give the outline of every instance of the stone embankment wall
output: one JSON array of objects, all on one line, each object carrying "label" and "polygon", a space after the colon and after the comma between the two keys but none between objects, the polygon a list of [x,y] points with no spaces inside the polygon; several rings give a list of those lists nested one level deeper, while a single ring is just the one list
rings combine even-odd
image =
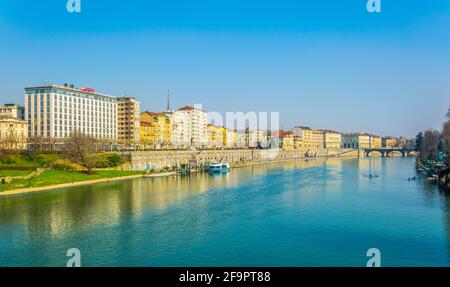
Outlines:
[{"label": "stone embankment wall", "polygon": [[124,155],[130,163],[129,169],[136,170],[159,169],[165,167],[170,167],[182,164],[195,163],[198,167],[214,161],[221,161],[229,163],[234,166],[244,165],[254,163],[273,162],[297,159],[309,157],[318,157],[347,155],[344,151],[338,150],[332,151],[328,151],[324,149],[320,150],[285,150],[277,149],[259,150],[244,149],[240,150],[165,150],[153,151],[131,152]]}]

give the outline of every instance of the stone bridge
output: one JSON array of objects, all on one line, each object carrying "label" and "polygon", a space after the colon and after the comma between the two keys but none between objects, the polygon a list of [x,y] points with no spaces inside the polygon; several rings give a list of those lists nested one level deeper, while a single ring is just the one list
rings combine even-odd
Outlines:
[{"label": "stone bridge", "polygon": [[364,149],[364,156],[367,157],[372,157],[376,156],[387,157],[399,156],[406,157],[412,157],[416,155],[416,153],[413,149],[401,148],[368,148]]}]

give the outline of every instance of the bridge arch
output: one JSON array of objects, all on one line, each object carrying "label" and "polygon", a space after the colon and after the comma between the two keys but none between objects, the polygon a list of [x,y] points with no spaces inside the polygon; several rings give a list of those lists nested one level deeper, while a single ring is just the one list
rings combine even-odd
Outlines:
[{"label": "bridge arch", "polygon": [[368,153],[368,157],[381,157],[384,155],[379,151],[371,151]]},{"label": "bridge arch", "polygon": [[395,150],[393,151],[392,151],[388,153],[388,157],[402,157],[403,155],[404,154],[400,151]]}]

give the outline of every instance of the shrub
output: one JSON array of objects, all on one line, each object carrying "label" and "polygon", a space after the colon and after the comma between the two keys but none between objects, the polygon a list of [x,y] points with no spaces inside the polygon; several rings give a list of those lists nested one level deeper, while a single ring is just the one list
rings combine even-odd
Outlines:
[{"label": "shrub", "polygon": [[107,157],[107,159],[111,165],[113,167],[115,167],[124,164],[124,161],[120,155],[116,154],[112,154]]},{"label": "shrub", "polygon": [[70,171],[74,170],[74,169],[73,165],[69,163],[64,161],[59,160],[52,163],[52,168],[57,170]]},{"label": "shrub", "polygon": [[1,153],[0,156],[0,163],[5,164],[11,164],[15,162],[8,154]]},{"label": "shrub", "polygon": [[96,159],[95,168],[107,168],[116,167],[121,165],[125,162],[124,161],[121,156],[117,154],[106,155],[102,154],[104,155],[97,155]]},{"label": "shrub", "polygon": [[111,167],[110,162],[108,160],[102,159],[97,159],[95,163],[95,168],[107,168]]}]

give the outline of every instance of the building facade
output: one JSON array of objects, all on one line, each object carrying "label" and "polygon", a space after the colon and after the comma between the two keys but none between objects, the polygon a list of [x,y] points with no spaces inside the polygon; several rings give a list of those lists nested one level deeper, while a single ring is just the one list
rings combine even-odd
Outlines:
[{"label": "building facade", "polygon": [[298,126],[293,129],[294,136],[296,136],[300,138],[301,146],[301,148],[306,149],[312,149],[313,147],[313,132],[311,128],[302,126]]},{"label": "building facade", "polygon": [[278,136],[279,134],[280,146],[283,150],[293,150],[294,148],[294,136],[293,132],[285,131],[279,131]]},{"label": "building facade", "polygon": [[385,137],[383,138],[382,139],[382,147],[385,148],[393,148],[397,147],[398,142],[396,138],[390,137]]},{"label": "building facade", "polygon": [[25,120],[25,109],[23,106],[16,104],[5,104],[4,106],[0,106],[0,116],[7,115],[5,116],[10,116],[17,119],[21,120]]},{"label": "building facade", "polygon": [[238,146],[237,141],[237,131],[235,130],[230,129],[226,129],[226,133],[225,146],[227,148],[235,148]]},{"label": "building facade", "polygon": [[141,146],[145,149],[150,148],[154,148],[155,138],[155,130],[153,127],[152,119],[153,119],[150,113],[151,112],[142,112],[140,116],[140,146]]},{"label": "building facade", "polygon": [[199,148],[203,148],[207,146],[208,137],[207,128],[207,113],[201,109],[196,107],[188,106],[184,106],[173,113],[172,136],[172,143],[174,147],[179,148],[187,148],[192,147]]},{"label": "building facade", "polygon": [[382,138],[378,136],[374,135],[371,135],[370,138],[370,148],[375,149],[381,149],[382,147]]},{"label": "building facade", "polygon": [[312,133],[312,142],[311,140],[312,149],[316,149],[316,150],[325,148],[324,147],[324,135],[322,131],[318,130],[313,130]]},{"label": "building facade", "polygon": [[25,120],[27,121],[28,129],[27,134],[29,138],[34,137],[41,137],[55,143],[57,143],[66,138],[74,131],[80,131],[97,139],[101,139],[113,143],[117,141],[117,99],[111,96],[98,93],[89,88],[76,88],[72,85],[63,84],[65,86],[54,85],[50,85],[30,87],[25,87]]},{"label": "building facade", "polygon": [[159,112],[143,112],[140,116],[140,145],[146,148],[153,148],[160,149],[169,148],[172,146],[171,141],[172,126],[170,114],[163,113]]},{"label": "building facade", "polygon": [[366,133],[346,133],[342,135],[342,147],[344,148],[361,149],[370,148],[370,135]]},{"label": "building facade", "polygon": [[27,145],[27,121],[16,118],[10,115],[0,115],[0,149],[15,150],[21,150],[26,149]]},{"label": "building facade", "polygon": [[246,130],[235,130],[235,139],[234,139],[236,144],[235,147],[240,148],[248,148],[247,141],[247,135]]},{"label": "building facade", "polygon": [[341,148],[342,141],[342,137],[340,132],[329,130],[325,130],[324,132],[323,130],[324,136],[324,147],[327,149],[332,150],[336,150]]},{"label": "building facade", "polygon": [[245,131],[245,147],[252,148],[263,147],[263,146],[267,141],[266,134],[268,134],[264,131],[257,129],[256,130],[247,128]]},{"label": "building facade", "polygon": [[227,129],[223,127],[220,127],[210,124],[207,126],[208,134],[208,147],[213,149],[222,148],[226,147],[227,137]]},{"label": "building facade", "polygon": [[119,145],[128,147],[133,146],[137,146],[140,141],[140,102],[133,98],[129,97],[122,97],[117,99],[117,116],[118,114],[117,129],[118,133],[117,138]]}]

